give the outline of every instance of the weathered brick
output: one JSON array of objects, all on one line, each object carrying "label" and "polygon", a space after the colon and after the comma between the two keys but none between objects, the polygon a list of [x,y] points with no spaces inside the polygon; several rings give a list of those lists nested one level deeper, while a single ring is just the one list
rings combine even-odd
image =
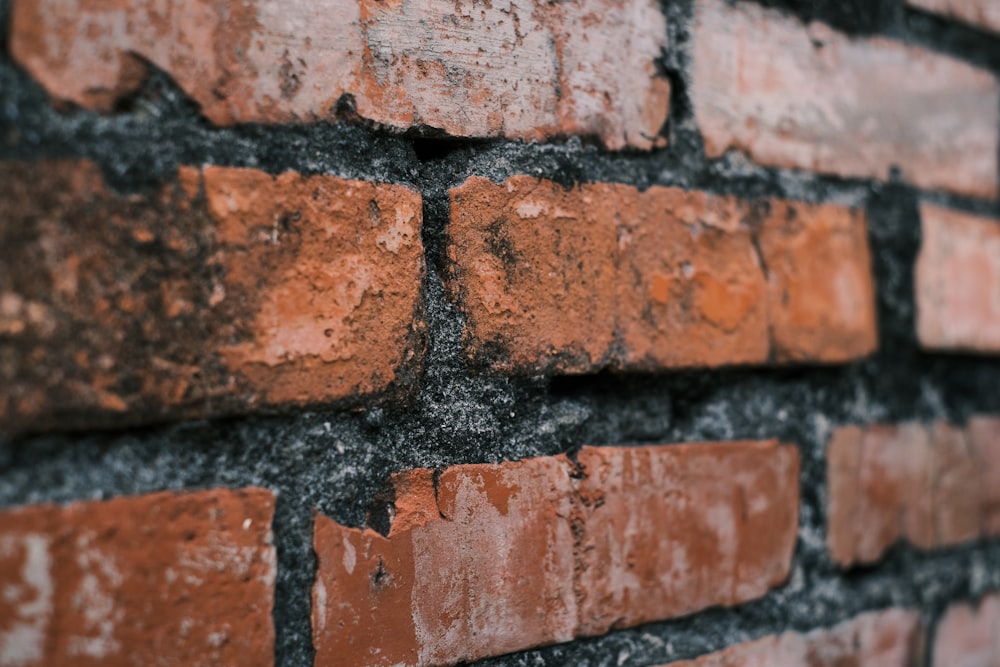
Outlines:
[{"label": "weathered brick", "polygon": [[313,594],[313,624],[318,663],[352,665],[447,665],[689,613],[714,605],[733,605],[760,596],[787,577],[797,530],[798,496],[798,450],[772,441],[698,444],[632,448],[582,448],[576,463],[562,455],[510,463],[454,466],[441,472],[414,470],[392,476],[391,524],[386,537],[370,529],[349,528],[318,515],[314,540],[320,566]]},{"label": "weathered brick", "polygon": [[10,52],[55,98],[106,111],[144,81],[147,61],[168,72],[214,124],[308,122],[353,114],[393,128],[428,127],[458,136],[536,139],[573,134],[599,136],[610,149],[661,145],[659,133],[669,111],[670,85],[655,65],[668,39],[665,19],[656,0],[579,0],[521,8],[508,1],[489,3],[413,0],[385,3],[368,0],[326,0],[319,2],[265,0],[237,3],[155,1],[85,3],[71,11],[61,0],[15,0],[12,10]]},{"label": "weathered brick", "polygon": [[0,513],[0,654],[0,665],[27,667],[49,665],[272,665],[274,656],[272,614],[276,556],[271,537],[274,497],[262,488],[158,494],[60,506],[40,505]]},{"label": "weathered brick", "polygon": [[906,0],[909,5],[931,12],[941,14],[993,32],[1000,33],[1000,5],[994,0]]},{"label": "weathered brick", "polygon": [[917,186],[983,197],[996,197],[998,180],[998,127],[1000,88],[992,74],[943,55],[882,38],[850,38],[818,23],[804,25],[778,11],[747,2],[731,5],[722,0],[697,0],[695,17],[692,98],[695,114],[709,157],[719,157],[731,148],[743,152],[759,164],[816,171],[847,177],[887,179],[896,168],[905,180]]},{"label": "weathered brick", "polygon": [[4,209],[0,238],[5,260],[0,265],[0,374],[6,390],[0,395],[0,431],[124,423],[328,401],[385,390],[419,347],[420,286],[423,268],[420,196],[406,188],[292,173],[271,176],[253,169],[182,167],[176,180],[154,193],[124,196],[108,190],[94,165],[76,162],[0,163],[0,200]]},{"label": "weathered brick", "polygon": [[772,355],[779,361],[809,361],[840,362],[869,354],[877,348],[877,333],[871,263],[863,212],[829,204],[807,206],[772,199],[759,231],[759,245],[768,278],[770,328],[772,339]]},{"label": "weathered brick", "polygon": [[789,632],[739,644],[727,649],[692,660],[672,663],[669,667],[843,667],[849,666],[916,667],[922,663],[923,647],[923,635],[919,613],[907,610],[891,609],[884,611],[867,613],[828,629],[815,630],[805,634]]},{"label": "weathered brick", "polygon": [[788,361],[838,362],[870,354],[877,342],[871,267],[863,214],[842,207],[772,200],[746,202],[730,197],[658,186],[642,192],[626,185],[602,183],[565,188],[549,181],[518,175],[499,185],[475,176],[451,192],[449,293],[466,315],[466,349],[477,362],[503,372],[590,372],[604,367],[647,370]]},{"label": "weathered brick", "polygon": [[955,604],[945,612],[936,629],[933,648],[932,667],[994,667],[1000,663],[1000,634],[996,631],[1000,624],[1000,595],[995,594],[984,597],[976,607],[966,604]]},{"label": "weathered brick", "polygon": [[971,215],[926,204],[920,207],[923,237],[915,269],[915,285],[917,313],[917,332],[921,344],[928,348],[979,352],[1000,353],[1000,221]]},{"label": "weathered brick", "polygon": [[834,561],[844,566],[877,561],[890,546],[904,539],[921,550],[958,544],[996,533],[996,492],[990,486],[997,473],[1000,446],[991,441],[993,421],[982,417],[970,426],[969,433],[941,422],[929,427],[914,423],[860,427],[850,426],[835,430],[828,445],[828,546]]}]

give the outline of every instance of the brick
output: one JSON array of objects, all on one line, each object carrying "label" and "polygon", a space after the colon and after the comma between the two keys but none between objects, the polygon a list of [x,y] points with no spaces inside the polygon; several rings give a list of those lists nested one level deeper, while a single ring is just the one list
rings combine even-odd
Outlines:
[{"label": "brick", "polygon": [[499,185],[475,176],[451,192],[451,223],[449,229],[449,294],[466,316],[466,351],[479,364],[500,372],[590,372],[603,368],[638,370],[797,361],[838,362],[868,355],[877,345],[873,287],[864,216],[859,212],[835,206],[773,200],[742,201],[737,198],[656,186],[643,192],[617,183],[582,184],[568,189],[549,181],[518,175]]},{"label": "brick", "polygon": [[911,610],[890,609],[885,611],[866,613],[828,629],[820,629],[805,633],[788,632],[736,645],[727,649],[692,660],[671,663],[670,667],[822,667],[868,666],[889,667],[916,667],[922,664],[923,636],[919,614]]},{"label": "brick", "polygon": [[271,536],[274,496],[263,489],[217,490],[188,493],[162,493],[65,506],[39,505],[0,513],[0,642],[0,664],[22,667],[65,665],[272,665],[274,656],[272,614],[276,558]]},{"label": "brick", "polygon": [[580,0],[521,8],[510,2],[487,3],[411,0],[389,3],[355,0],[294,1],[258,0],[233,5],[210,2],[92,2],[70,12],[61,0],[16,0],[12,12],[10,46],[13,57],[57,99],[105,111],[143,83],[147,61],[167,72],[215,124],[311,122],[355,115],[395,129],[426,128],[457,136],[541,139],[571,134],[599,136],[609,148],[661,146],[659,134],[669,111],[670,85],[655,65],[667,43],[667,24],[656,0]]},{"label": "brick", "polygon": [[734,605],[760,596],[786,579],[796,538],[799,488],[797,449],[770,441],[679,445],[633,448],[582,448],[576,464],[563,455],[498,464],[459,465],[442,471],[414,470],[392,476],[391,524],[385,537],[371,529],[348,528],[320,515],[316,519],[314,543],[320,567],[313,593],[313,624],[317,663],[352,665],[448,665],[685,614],[715,605]]},{"label": "brick", "polygon": [[922,346],[935,349],[991,353],[1000,353],[1000,228],[1000,221],[975,216],[926,204],[920,206],[923,239],[915,270],[915,296],[917,311],[917,333]]},{"label": "brick", "polygon": [[940,620],[936,629],[933,650],[933,667],[993,667],[1000,663],[1000,635],[996,632],[1000,624],[1000,596],[994,594],[984,597],[975,608],[968,604],[955,604],[948,609]]},{"label": "brick", "polygon": [[995,33],[1000,33],[1000,6],[993,0],[906,0],[910,6],[946,16]]},{"label": "brick", "polygon": [[692,98],[695,115],[709,157],[718,157],[732,149],[742,152],[761,165],[816,171],[840,176],[886,180],[896,168],[904,180],[919,187],[981,197],[996,198],[998,179],[998,125],[1000,88],[992,74],[946,56],[883,38],[850,38],[816,22],[806,26],[792,18],[753,3],[728,4],[722,0],[697,0],[695,17]]},{"label": "brick", "polygon": [[849,426],[835,430],[828,444],[828,547],[834,561],[843,566],[876,562],[889,547],[902,540],[924,550],[964,543],[997,533],[995,479],[999,473],[1000,452],[995,444],[995,420],[983,417],[974,421],[964,430],[943,422],[928,426],[913,423],[861,427]]},{"label": "brick", "polygon": [[1000,417],[977,416],[970,419],[967,428],[967,436],[972,447],[976,465],[979,470],[982,508],[981,532],[985,535],[1000,535]]},{"label": "brick", "polygon": [[772,201],[759,233],[759,245],[768,277],[770,324],[774,357],[779,361],[812,361],[839,362],[870,354],[878,347],[871,263],[863,212],[829,204],[806,206],[785,201]]},{"label": "brick", "polygon": [[182,167],[176,180],[151,193],[124,196],[111,192],[92,163],[66,162],[0,163],[0,199],[5,211],[0,237],[5,259],[0,268],[0,374],[6,390],[0,397],[0,431],[123,424],[181,417],[212,415],[347,399],[386,390],[415,358],[420,346],[420,289],[423,269],[420,196],[405,188],[287,172],[275,177],[253,169]]}]

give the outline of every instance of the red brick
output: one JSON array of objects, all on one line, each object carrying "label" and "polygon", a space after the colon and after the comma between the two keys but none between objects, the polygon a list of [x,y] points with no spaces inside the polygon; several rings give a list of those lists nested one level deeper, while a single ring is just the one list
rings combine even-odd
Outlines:
[{"label": "red brick", "polygon": [[906,0],[909,5],[931,12],[940,14],[993,32],[1000,33],[1000,7],[995,0]]},{"label": "red brick", "polygon": [[643,192],[626,185],[602,183],[565,188],[549,181],[518,175],[499,185],[476,176],[452,191],[449,292],[466,316],[466,344],[470,357],[498,372],[590,372],[602,368],[649,370],[787,361],[837,362],[868,355],[876,346],[874,295],[864,218],[860,212],[834,206],[772,200],[746,202],[730,197],[657,186]]},{"label": "red brick", "polygon": [[215,124],[310,122],[354,114],[392,128],[431,127],[458,136],[540,139],[571,134],[599,136],[610,149],[662,145],[658,136],[669,111],[670,86],[655,65],[667,43],[667,25],[656,0],[579,0],[521,8],[513,4],[409,0],[387,3],[364,0],[325,0],[321,2],[255,0],[244,3],[124,1],[93,3],[71,10],[60,0],[17,0],[13,6],[10,44],[13,57],[56,98],[104,111],[143,83],[147,61],[166,71]]},{"label": "red brick", "polygon": [[1000,635],[996,632],[1000,624],[1000,596],[994,594],[983,598],[976,607],[966,604],[957,604],[950,607],[939,622],[935,634],[932,666],[937,667],[994,667],[1000,663]]},{"label": "red brick", "polygon": [[790,632],[736,645],[730,648],[692,660],[672,663],[669,667],[876,667],[917,667],[922,664],[923,638],[919,614],[910,610],[891,609],[886,611],[867,613],[828,629],[815,630],[805,634]]},{"label": "red brick", "polygon": [[829,204],[809,206],[781,201],[773,201],[759,233],[759,245],[768,276],[770,323],[774,358],[780,361],[845,361],[870,354],[877,346],[875,303],[870,255],[863,212]]},{"label": "red brick", "polygon": [[920,207],[923,238],[915,269],[915,283],[917,314],[917,331],[921,344],[927,348],[992,353],[1000,353],[1000,221],[984,218],[925,204]]},{"label": "red brick", "polygon": [[981,482],[980,486],[982,505],[981,532],[987,536],[1000,535],[1000,418],[980,416],[970,419],[967,428],[967,436],[972,447]]},{"label": "red brick", "polygon": [[816,22],[806,26],[780,12],[747,2],[731,5],[721,0],[697,0],[695,17],[692,99],[697,122],[709,157],[719,157],[732,148],[745,153],[754,161],[767,166],[802,169],[848,177],[888,179],[893,168],[898,168],[904,180],[919,187],[982,197],[996,197],[998,179],[998,127],[1000,88],[992,74],[946,56],[883,38],[850,38]]},{"label": "red brick", "polygon": [[287,172],[275,177],[252,169],[183,167],[175,181],[150,194],[123,196],[108,190],[95,166],[84,162],[0,163],[0,201],[6,210],[0,236],[5,258],[0,273],[0,371],[6,391],[0,397],[0,430],[109,425],[324,402],[384,391],[419,349],[420,291],[423,267],[420,196],[405,188]]},{"label": "red brick", "polygon": [[693,612],[714,605],[734,605],[760,596],[787,576],[797,531],[798,450],[772,442],[741,442],[634,448],[583,448],[576,465],[563,455],[511,463],[455,466],[440,473],[418,469],[393,476],[394,501],[388,535],[343,526],[318,515],[314,541],[320,569],[313,594],[313,628],[318,663],[352,665],[448,665]]},{"label": "red brick", "polygon": [[261,488],[159,494],[61,506],[40,505],[0,513],[0,630],[0,664],[24,667],[48,665],[272,665],[274,656],[272,614],[276,559],[270,531],[275,498]]},{"label": "red brick", "polygon": [[842,428],[835,431],[828,445],[828,546],[834,561],[844,566],[877,561],[890,546],[903,539],[921,550],[953,545],[994,534],[996,494],[990,485],[996,477],[1000,453],[990,440],[995,425],[989,419],[983,418],[971,424],[968,432],[943,423],[927,427],[915,423]]}]

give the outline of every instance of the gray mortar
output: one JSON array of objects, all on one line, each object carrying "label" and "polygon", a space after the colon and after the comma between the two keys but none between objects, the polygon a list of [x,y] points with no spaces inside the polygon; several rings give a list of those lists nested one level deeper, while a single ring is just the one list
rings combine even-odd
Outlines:
[{"label": "gray mortar", "polygon": [[[648,666],[690,657],[769,633],[829,626],[867,610],[903,605],[919,608],[931,623],[949,603],[1000,589],[1000,539],[926,554],[898,545],[876,566],[841,573],[825,552],[825,442],[836,424],[948,418],[960,423],[976,412],[1000,413],[1000,360],[919,351],[913,329],[912,265],[919,244],[918,197],[977,213],[998,215],[998,204],[937,193],[917,193],[907,186],[826,177],[758,167],[735,154],[707,162],[687,98],[689,0],[663,3],[671,28],[671,47],[660,63],[674,84],[668,148],[651,153],[607,153],[588,138],[536,143],[436,139],[431,129],[395,135],[371,126],[344,123],[303,126],[211,128],[165,74],[157,73],[112,116],[53,111],[42,91],[12,63],[0,28],[0,159],[81,156],[96,160],[114,187],[124,191],[149,189],[184,163],[251,166],[275,173],[286,169],[405,184],[419,189],[425,198],[425,241],[429,270],[425,286],[429,343],[425,369],[410,396],[380,401],[368,410],[331,409],[299,414],[237,417],[107,432],[38,435],[0,442],[0,506],[92,499],[162,490],[259,485],[279,494],[274,529],[279,561],[274,617],[278,666],[311,665],[310,590],[317,566],[310,542],[313,510],[358,527],[389,473],[411,467],[508,460],[571,451],[584,444],[613,445],[776,437],[799,446],[802,456],[800,535],[789,583],[750,604],[482,661],[491,666],[567,665]],[[462,316],[445,300],[438,275],[447,220],[447,191],[474,173],[498,181],[523,172],[565,183],[611,181],[638,186],[675,185],[743,196],[777,196],[866,207],[879,295],[880,352],[871,359],[836,367],[809,366],[559,378],[486,376],[467,366],[461,347]],[[824,20],[852,33],[880,33],[939,50],[1000,72],[1000,39],[904,8],[896,0],[765,0],[803,18]],[[7,24],[8,0],[0,0],[0,27]]]}]

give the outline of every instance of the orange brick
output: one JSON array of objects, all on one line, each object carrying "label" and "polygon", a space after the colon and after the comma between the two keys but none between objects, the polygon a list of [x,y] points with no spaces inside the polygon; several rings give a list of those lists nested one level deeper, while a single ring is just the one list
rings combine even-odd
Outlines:
[{"label": "orange brick", "polygon": [[862,213],[839,207],[772,200],[746,202],[730,197],[657,186],[643,192],[626,185],[597,183],[566,189],[548,181],[518,175],[499,185],[476,176],[452,191],[449,292],[466,316],[466,342],[469,355],[495,370],[507,372],[588,372],[607,367],[632,370],[719,366],[784,361],[838,362],[868,355],[876,346],[874,295],[865,225]]},{"label": "orange brick", "polygon": [[997,628],[1000,624],[1000,596],[995,594],[983,598],[976,607],[966,604],[955,604],[948,609],[940,620],[936,629],[933,653],[933,667],[991,667],[1000,663],[1000,637],[997,633]]},{"label": "orange brick", "polygon": [[917,314],[917,331],[921,344],[927,348],[993,353],[1000,353],[1000,221],[984,218],[925,204],[920,207],[923,241],[915,269],[915,283]]},{"label": "orange brick", "polygon": [[998,474],[1000,456],[994,440],[995,420],[983,417],[972,421],[966,431],[941,422],[929,427],[913,423],[861,427],[849,426],[835,430],[828,445],[828,545],[834,562],[844,565],[876,562],[891,545],[904,540],[923,550],[963,543],[1000,532],[995,515],[997,502],[994,482]]},{"label": "orange brick", "polygon": [[760,596],[787,577],[797,532],[798,498],[798,450],[772,442],[740,442],[633,448],[582,448],[578,467],[563,455],[510,463],[456,466],[439,473],[418,469],[393,476],[392,525],[386,537],[368,529],[347,528],[319,515],[314,540],[320,569],[313,593],[313,623],[317,662],[350,665],[448,665],[689,613],[714,605],[734,605]]},{"label": "orange brick", "polygon": [[996,33],[1000,33],[1000,6],[993,0],[906,0],[909,5],[931,12],[940,14]]},{"label": "orange brick", "polygon": [[891,609],[886,611],[867,613],[828,629],[815,630],[805,634],[790,632],[736,645],[728,649],[692,660],[672,663],[669,667],[823,667],[867,666],[890,667],[915,667],[921,663],[923,652],[923,636],[919,614],[910,610]]},{"label": "orange brick", "polygon": [[722,0],[697,0],[695,21],[692,96],[695,115],[709,157],[718,157],[731,149],[743,152],[759,164],[886,181],[895,167],[906,181],[920,187],[990,198],[997,196],[1000,87],[993,75],[950,57],[883,38],[850,38],[818,23],[804,25],[778,11],[750,3],[729,4]]},{"label": "orange brick", "polygon": [[217,3],[208,0],[155,2],[150,0],[91,3],[71,9],[59,0],[18,0],[12,9],[10,46],[14,58],[56,98],[104,111],[140,85],[146,76],[145,60],[166,71],[215,124],[310,122],[354,114],[395,129],[429,126],[455,136],[537,139],[573,134],[599,136],[609,148],[661,146],[660,131],[669,111],[670,86],[655,65],[667,43],[667,24],[656,0],[578,0],[526,7],[509,3],[456,3],[444,0],[404,0],[388,3],[359,0]]},{"label": "orange brick", "polygon": [[418,349],[420,290],[423,269],[420,196],[405,188],[287,172],[276,177],[251,169],[182,167],[176,181],[151,194],[120,196],[106,188],[97,169],[87,162],[0,163],[0,199],[7,213],[0,235],[6,258],[0,270],[0,372],[6,390],[0,400],[0,431],[104,424],[108,425],[327,402],[386,390]]},{"label": "orange brick", "polygon": [[0,664],[27,667],[50,665],[109,666],[144,664],[170,665],[272,665],[274,656],[272,614],[276,556],[270,535],[275,498],[261,488],[158,494],[65,506],[34,506],[0,513],[0,633]]},{"label": "orange brick", "polygon": [[829,204],[806,206],[775,200],[760,229],[760,248],[768,273],[769,306],[773,349],[772,354],[778,361],[845,361],[872,353],[877,347],[875,301],[870,257],[863,212]]}]

